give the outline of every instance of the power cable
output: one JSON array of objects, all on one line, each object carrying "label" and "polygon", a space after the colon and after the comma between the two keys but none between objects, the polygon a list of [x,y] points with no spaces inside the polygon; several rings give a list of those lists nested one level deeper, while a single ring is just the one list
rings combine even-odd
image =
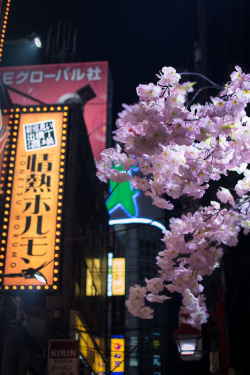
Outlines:
[{"label": "power cable", "polygon": [[[124,325],[119,326],[119,327],[121,331],[132,332],[138,332],[143,335],[143,338],[149,330],[167,330],[168,325],[159,325],[159,326],[152,322],[151,326],[149,327],[138,326],[136,327],[128,327]],[[93,329],[83,330],[82,329],[77,331],[91,335],[93,338],[98,337],[104,338],[108,338],[108,339],[112,338],[113,334],[107,335],[104,329],[103,334],[99,329],[98,331]],[[27,322],[25,326],[27,327],[29,323],[29,322],[38,327],[41,327],[40,323],[36,322],[35,320],[31,320],[32,318],[37,319],[39,319],[47,323],[47,319],[45,317],[25,312]],[[48,327],[48,331],[56,335],[62,336],[63,338],[62,330],[57,329],[57,330],[50,327]],[[4,306],[3,308],[7,311],[13,314],[14,312],[13,310],[8,308]],[[69,326],[70,330],[73,331],[75,330],[75,326]]]},{"label": "power cable", "polygon": [[[107,236],[108,236],[113,233],[107,232],[102,232],[102,233],[87,235],[86,235],[82,237],[73,237],[67,238],[64,240],[68,242],[80,240],[91,239]],[[125,232],[129,230],[132,230],[139,227],[143,225],[147,227],[151,225],[147,223],[137,223],[121,224],[117,223],[119,224],[115,224],[115,226],[126,225],[126,227],[122,229],[117,230],[117,229],[112,231],[115,233],[120,233]],[[152,222],[156,221],[160,221],[166,218],[164,217],[159,217],[161,218],[152,219]],[[81,231],[85,228],[83,227],[80,231]],[[159,229],[155,228],[157,229],[155,230],[161,230]],[[180,212],[182,212],[181,209]],[[111,227],[114,228],[114,226]]]}]

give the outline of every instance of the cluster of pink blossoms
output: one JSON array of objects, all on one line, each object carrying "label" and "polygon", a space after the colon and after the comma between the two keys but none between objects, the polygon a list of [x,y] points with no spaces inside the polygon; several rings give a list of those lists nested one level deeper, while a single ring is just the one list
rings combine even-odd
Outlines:
[{"label": "cluster of pink blossoms", "polygon": [[[141,85],[137,88],[140,103],[130,106],[125,106],[116,123],[117,129],[114,136],[117,147],[103,151],[101,160],[97,165],[97,177],[106,182],[110,179],[119,183],[123,181],[131,181],[134,188],[143,190],[152,200],[153,204],[161,208],[170,210],[174,208],[172,201],[184,195],[197,199],[201,198],[208,188],[211,180],[219,181],[222,175],[227,176],[229,171],[237,172],[240,178],[232,191],[220,186],[217,193],[218,202],[212,201],[208,207],[201,207],[194,213],[190,213],[179,218],[171,218],[169,225],[169,230],[165,231],[163,240],[167,248],[158,254],[157,261],[159,272],[157,277],[146,281],[146,287],[135,286],[130,288],[129,300],[125,302],[131,313],[142,318],[152,318],[153,312],[146,301],[153,302],[162,302],[167,298],[166,293],[179,292],[182,296],[183,312],[189,315],[189,322],[194,325],[203,324],[207,319],[207,312],[201,283],[203,276],[211,274],[218,265],[223,254],[223,246],[235,246],[238,241],[238,235],[241,230],[247,235],[250,229],[249,193],[250,187],[250,171],[248,167],[250,160],[250,119],[246,114],[245,109],[250,100],[250,74],[244,74],[237,65],[230,81],[216,97],[211,97],[210,102],[203,105],[196,104],[188,108],[187,103],[187,94],[193,90],[193,84],[189,82],[183,84],[179,83],[181,76],[171,67],[163,67],[157,84]],[[139,166],[142,176],[131,176],[128,172],[132,166]],[[115,165],[122,165],[123,170],[114,169]],[[168,197],[173,198],[171,202]]]}]

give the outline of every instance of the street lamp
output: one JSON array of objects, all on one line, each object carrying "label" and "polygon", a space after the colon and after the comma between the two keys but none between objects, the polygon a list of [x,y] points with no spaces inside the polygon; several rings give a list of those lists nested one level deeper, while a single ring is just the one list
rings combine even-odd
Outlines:
[{"label": "street lamp", "polygon": [[35,36],[34,38],[34,42],[37,48],[41,48],[42,47],[42,43],[40,37],[39,36]]},{"label": "street lamp", "polygon": [[201,332],[199,329],[195,328],[188,324],[182,323],[181,323],[179,328],[173,332],[173,338],[175,339],[181,359],[184,360],[197,360],[201,359],[202,355],[201,348]]},{"label": "street lamp", "polygon": [[5,45],[18,45],[23,44],[36,46],[37,48],[41,48],[42,46],[41,38],[38,36],[34,32],[28,35],[24,38],[11,40],[7,40],[5,41]]}]

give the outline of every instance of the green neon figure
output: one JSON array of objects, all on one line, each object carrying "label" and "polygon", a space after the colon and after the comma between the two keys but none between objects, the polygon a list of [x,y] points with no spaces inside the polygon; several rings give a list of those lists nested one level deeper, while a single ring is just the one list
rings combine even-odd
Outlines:
[{"label": "green neon figure", "polygon": [[[121,207],[123,210],[128,212],[129,216],[134,217],[132,216],[136,216],[136,208],[135,203],[133,197],[134,196],[138,195],[139,191],[135,189],[132,188],[130,182],[125,181],[119,184],[110,180],[110,189],[112,192],[106,203],[107,209],[109,213],[112,213],[116,208]],[[121,166],[115,168],[122,170]]]}]

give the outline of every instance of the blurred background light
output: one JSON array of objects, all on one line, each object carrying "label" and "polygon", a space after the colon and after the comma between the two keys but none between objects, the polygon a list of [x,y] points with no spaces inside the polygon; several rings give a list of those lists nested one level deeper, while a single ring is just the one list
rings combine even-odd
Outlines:
[{"label": "blurred background light", "polygon": [[37,48],[41,48],[42,47],[42,43],[40,37],[36,36],[34,38],[34,42]]}]

